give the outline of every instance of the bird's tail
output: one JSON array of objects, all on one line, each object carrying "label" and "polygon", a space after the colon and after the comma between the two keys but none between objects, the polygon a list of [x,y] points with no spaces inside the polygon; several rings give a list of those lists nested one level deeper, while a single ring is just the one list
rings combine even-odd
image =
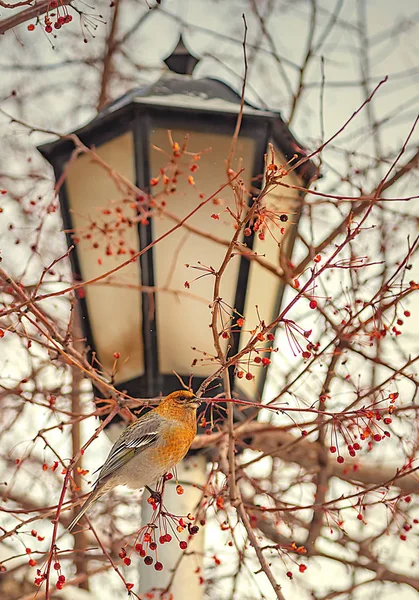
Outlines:
[{"label": "bird's tail", "polygon": [[103,488],[99,487],[92,491],[88,498],[84,503],[79,511],[69,525],[67,529],[71,531],[78,522],[93,503],[101,496],[106,492]]}]

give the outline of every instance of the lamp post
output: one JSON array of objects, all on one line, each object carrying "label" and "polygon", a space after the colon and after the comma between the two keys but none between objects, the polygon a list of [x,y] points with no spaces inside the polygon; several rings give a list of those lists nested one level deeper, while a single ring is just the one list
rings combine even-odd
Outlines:
[{"label": "lamp post", "polygon": [[[66,175],[60,190],[61,211],[69,245],[76,244],[70,256],[74,278],[78,281],[90,280],[110,270],[163,235],[226,182],[226,161],[240,108],[240,97],[227,85],[215,79],[194,79],[189,72],[197,60],[187,52],[181,38],[174,54],[165,61],[175,72],[169,71],[153,85],[132,90],[103,110],[88,124],[75,132],[86,146],[95,148],[96,155],[110,167],[111,174],[85,153],[69,163],[74,147],[70,140],[62,139],[39,148],[53,166],[57,180]],[[154,397],[179,388],[178,373],[187,383],[191,374],[194,390],[215,368],[205,357],[211,354],[212,340],[208,305],[212,297],[213,278],[203,277],[187,289],[184,282],[196,277],[186,265],[220,266],[233,233],[232,222],[221,213],[219,220],[210,217],[234,204],[233,194],[227,186],[182,226],[122,270],[96,284],[86,286],[79,302],[86,345],[93,364],[112,376],[116,387],[135,397]],[[246,248],[264,257],[264,265],[244,253],[229,265],[220,289],[225,306],[233,307],[249,322],[255,321],[256,309],[267,319],[276,315],[284,287],[276,272],[280,269],[278,243],[269,236],[263,241],[253,234],[245,238]],[[257,187],[264,170],[264,157],[270,143],[274,146],[278,163],[284,164],[293,157],[301,157],[303,152],[278,113],[262,110],[245,102],[233,169],[245,168],[241,176],[247,189]],[[290,219],[283,223],[281,252],[289,256],[293,244],[295,228],[290,225],[299,215],[301,196],[298,190],[280,187],[269,193],[268,201],[277,204]],[[286,183],[302,186],[315,175],[313,164],[307,162],[282,180]],[[255,397],[262,392],[267,369],[259,369],[254,379],[246,383],[245,394]],[[202,458],[196,458],[201,464],[193,471],[200,484],[206,469]],[[236,352],[244,342],[237,332],[228,342]],[[148,577],[144,571],[143,579],[150,588]],[[187,138],[187,152],[182,152]]]}]

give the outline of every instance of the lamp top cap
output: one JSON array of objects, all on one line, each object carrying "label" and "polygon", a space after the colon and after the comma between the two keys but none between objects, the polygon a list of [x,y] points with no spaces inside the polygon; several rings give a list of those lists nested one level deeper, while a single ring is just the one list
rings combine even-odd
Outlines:
[{"label": "lamp top cap", "polygon": [[178,42],[172,53],[163,60],[171,72],[183,75],[192,75],[193,71],[200,59],[191,52],[185,43],[183,35],[181,33]]}]

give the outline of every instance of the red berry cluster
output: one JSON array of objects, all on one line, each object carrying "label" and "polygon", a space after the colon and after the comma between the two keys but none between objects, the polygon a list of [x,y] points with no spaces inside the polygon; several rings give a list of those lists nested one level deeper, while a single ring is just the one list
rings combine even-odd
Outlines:
[{"label": "red berry cluster", "polygon": [[[355,413],[350,419],[349,425],[344,428],[343,422],[336,420],[333,425],[333,433],[336,443],[330,446],[329,450],[332,455],[338,453],[336,459],[339,464],[343,464],[345,460],[339,451],[338,432],[343,437],[349,456],[355,458],[356,454],[362,447],[361,443],[366,441],[368,451],[371,451],[373,447],[373,442],[378,443],[387,438],[391,437],[391,433],[383,428],[379,423],[381,422],[385,425],[390,425],[392,422],[392,418],[382,413],[385,411],[373,408],[369,409],[363,408]],[[388,396],[390,404],[386,410],[390,416],[394,411],[394,404],[399,395],[396,391]],[[325,397],[321,397],[320,401],[325,401]]]},{"label": "red berry cluster", "polygon": [[[172,541],[173,537],[167,530],[167,524],[169,523],[175,536],[187,529],[190,538],[199,532],[199,527],[193,524],[194,519],[193,515],[189,514],[185,517],[178,517],[165,512],[160,509],[157,515],[153,515],[152,522],[140,529],[140,531],[133,549],[144,561],[144,564],[148,566],[154,565],[154,570],[161,571],[164,565],[158,560],[158,546]],[[130,566],[132,562],[130,556],[127,556],[127,551],[122,547],[119,556],[126,566]],[[185,540],[178,541],[181,550],[187,550],[188,543]],[[160,527],[155,523],[160,519]],[[155,536],[158,530],[160,531],[160,536]]]},{"label": "red berry cluster", "polygon": [[[158,176],[151,178],[149,182],[150,187],[155,187],[161,182],[163,185],[163,190],[159,194],[167,195],[176,193],[177,189],[178,177],[184,173],[178,167],[181,158],[191,154],[186,151],[186,143],[181,148],[178,142],[174,142],[169,134],[169,138],[172,148],[172,157],[166,166],[162,167]],[[199,168],[198,162],[201,157],[199,153],[192,156],[192,161],[188,169],[192,173],[196,172]],[[186,178],[189,185],[196,187],[194,178],[190,173]],[[162,200],[159,204],[154,200],[154,205],[163,208],[166,206],[166,200]],[[220,215],[214,214],[210,217],[218,221]],[[204,199],[204,194],[199,193],[199,198]],[[218,204],[217,199],[214,198],[213,203]]]},{"label": "red berry cluster", "polygon": [[[103,265],[103,257],[126,255],[134,256],[138,251],[134,248],[128,248],[126,244],[125,234],[126,230],[130,228],[137,222],[146,225],[149,223],[148,217],[150,216],[149,203],[142,204],[146,197],[140,196],[133,202],[132,198],[125,198],[121,201],[123,205],[128,204],[128,207],[118,205],[111,208],[106,208],[101,210],[101,217],[97,220],[92,220],[86,228],[80,229],[72,236],[73,244],[78,245],[83,240],[87,242],[92,250],[100,250],[103,254],[96,260],[99,265]],[[79,289],[80,293],[84,298],[84,291]]]},{"label": "red berry cluster", "polygon": [[[264,368],[268,367],[271,363],[271,359],[265,356],[260,356],[260,353],[266,353],[277,352],[278,348],[260,346],[260,347],[255,346],[253,349],[255,355],[253,359],[253,363]],[[251,355],[246,364],[247,372],[237,367],[235,371],[235,376],[240,379],[244,378],[249,381],[253,380],[255,376],[250,370]],[[256,342],[264,342],[266,341],[273,342],[275,338],[273,333],[264,334],[261,332],[255,333],[253,330],[252,334]],[[241,318],[236,321],[240,328],[244,323],[244,319]]]},{"label": "red berry cluster", "polygon": [[[53,568],[58,574],[56,585],[56,589],[59,590],[63,589],[66,581],[66,577],[62,574],[61,569],[61,565],[57,557],[52,564]],[[34,580],[34,584],[39,588],[47,577],[46,571],[43,572],[39,569],[37,569],[37,576]],[[34,561],[29,561],[30,566],[33,566],[37,563]],[[28,547],[25,552],[31,552]]]},{"label": "red berry cluster", "polygon": [[257,234],[260,240],[264,242],[267,231],[277,242],[279,246],[279,242],[275,237],[273,232],[278,229],[282,236],[285,232],[285,228],[281,227],[281,223],[284,223],[288,221],[288,216],[270,208],[264,206],[257,211],[252,222],[245,227],[243,231],[244,236],[248,237],[252,235],[252,233]]},{"label": "red berry cluster", "polygon": [[[44,20],[44,29],[46,33],[52,33],[54,29],[58,30],[62,28],[63,25],[70,23],[73,19],[72,15],[71,15],[66,12],[63,14],[61,16],[57,10],[57,13],[50,12],[45,15]],[[36,24],[31,23],[27,25],[27,30],[31,32],[35,30]],[[58,7],[58,2],[51,1],[49,6],[50,10]],[[55,18],[55,21],[51,20]]]}]

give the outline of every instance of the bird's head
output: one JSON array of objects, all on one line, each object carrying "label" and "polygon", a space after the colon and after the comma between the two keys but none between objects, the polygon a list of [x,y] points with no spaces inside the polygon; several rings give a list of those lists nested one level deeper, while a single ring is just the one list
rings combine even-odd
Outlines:
[{"label": "bird's head", "polygon": [[196,396],[193,392],[186,390],[181,390],[170,393],[166,398],[166,400],[171,400],[181,407],[186,408],[191,408],[196,409],[201,403],[200,399],[196,397]]}]

